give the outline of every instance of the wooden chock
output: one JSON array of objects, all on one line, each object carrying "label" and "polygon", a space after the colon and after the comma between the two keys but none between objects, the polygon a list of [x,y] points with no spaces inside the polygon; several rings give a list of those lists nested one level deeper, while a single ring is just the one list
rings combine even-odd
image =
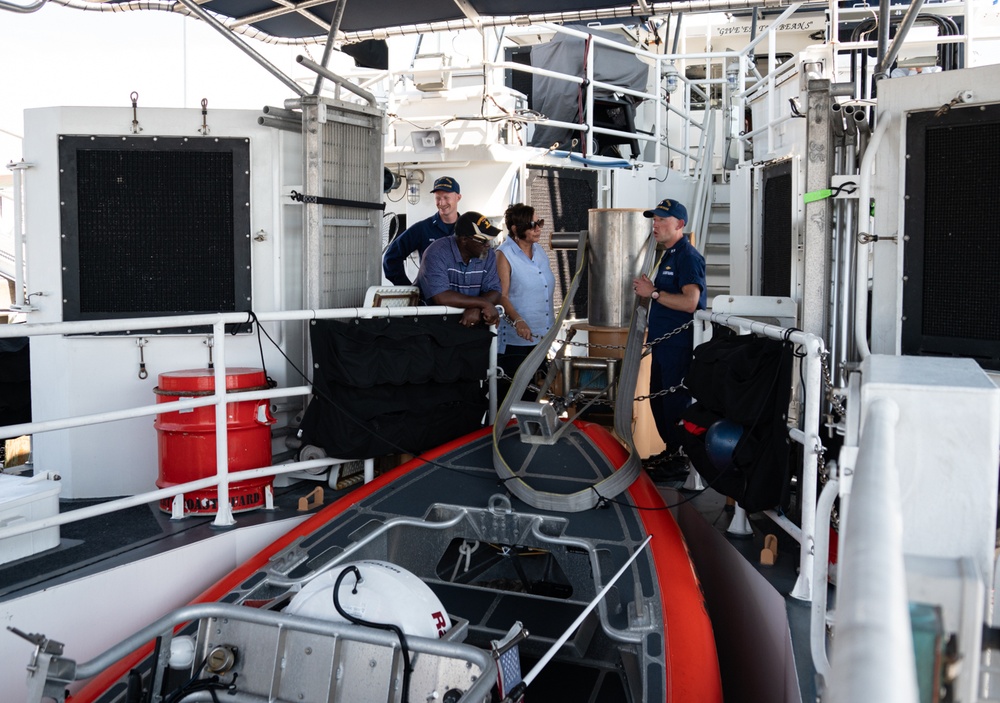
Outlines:
[{"label": "wooden chock", "polygon": [[760,564],[767,566],[773,566],[777,560],[778,552],[777,537],[773,534],[767,534],[764,543],[764,548],[761,552],[760,559]]},{"label": "wooden chock", "polygon": [[322,504],[324,500],[324,491],[322,487],[318,486],[315,489],[305,496],[299,498],[298,503],[298,511],[308,511]]}]

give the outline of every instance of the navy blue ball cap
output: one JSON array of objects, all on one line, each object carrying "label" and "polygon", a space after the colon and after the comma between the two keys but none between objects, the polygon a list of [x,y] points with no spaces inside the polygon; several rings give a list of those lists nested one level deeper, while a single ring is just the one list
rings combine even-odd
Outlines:
[{"label": "navy blue ball cap", "polygon": [[657,204],[654,208],[643,212],[645,217],[650,218],[655,216],[666,217],[674,217],[687,223],[688,219],[688,215],[685,206],[678,202],[670,199],[664,199]]},{"label": "navy blue ball cap", "polygon": [[431,190],[432,193],[437,192],[450,192],[460,194],[460,185],[455,179],[447,176],[443,176],[436,179]]},{"label": "navy blue ball cap", "polygon": [[455,231],[456,235],[463,237],[475,237],[483,241],[487,241],[501,233],[500,229],[492,225],[490,221],[484,216],[477,212],[466,212],[461,215],[456,222]]}]

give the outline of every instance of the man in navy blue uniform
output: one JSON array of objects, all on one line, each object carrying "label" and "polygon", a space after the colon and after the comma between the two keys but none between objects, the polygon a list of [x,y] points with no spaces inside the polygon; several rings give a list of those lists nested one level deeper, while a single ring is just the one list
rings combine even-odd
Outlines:
[{"label": "man in navy blue uniform", "polygon": [[500,315],[495,306],[501,302],[501,288],[497,265],[496,255],[491,246],[491,240],[502,231],[491,224],[487,218],[476,212],[466,212],[457,220],[454,235],[433,242],[422,257],[417,279],[423,300],[429,304],[449,306],[466,309],[459,323],[465,326],[472,326],[482,322],[495,325]]},{"label": "man in navy blue uniform", "polygon": [[[706,270],[704,258],[683,234],[688,215],[685,206],[671,199],[664,199],[652,209],[644,212],[645,217],[653,219],[653,237],[664,250],[659,259],[652,279],[644,273],[633,281],[636,294],[650,300],[647,340],[651,342],[691,321],[695,310],[706,308]],[[654,478],[668,479],[685,475],[688,461],[678,455],[682,445],[681,415],[692,399],[687,391],[680,390],[651,399],[651,409],[657,429],[667,448],[663,457],[655,457],[664,465],[653,470]],[[655,344],[653,348],[650,378],[650,394],[681,384],[690,367],[693,342],[693,329],[689,328]]]},{"label": "man in navy blue uniform", "polygon": [[459,216],[458,203],[462,198],[459,183],[447,175],[435,180],[431,191],[434,195],[437,212],[433,215],[410,226],[389,245],[383,257],[383,270],[386,278],[394,285],[412,285],[405,271],[405,261],[416,250],[422,258],[424,252],[433,241],[447,237],[454,233],[455,224]]}]

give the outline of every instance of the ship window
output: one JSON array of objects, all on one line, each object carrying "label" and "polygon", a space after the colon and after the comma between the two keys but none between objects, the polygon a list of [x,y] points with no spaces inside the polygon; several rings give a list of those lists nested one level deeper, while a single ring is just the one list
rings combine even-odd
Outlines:
[{"label": "ship window", "polygon": [[64,320],[82,320],[251,310],[249,215],[249,143],[247,139],[61,136],[59,144]]}]

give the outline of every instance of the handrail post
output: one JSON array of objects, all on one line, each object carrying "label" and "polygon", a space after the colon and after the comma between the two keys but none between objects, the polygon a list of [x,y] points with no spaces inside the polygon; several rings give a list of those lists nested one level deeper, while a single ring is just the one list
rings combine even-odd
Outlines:
[{"label": "handrail post", "polygon": [[812,576],[815,550],[817,488],[818,457],[823,448],[819,439],[821,413],[822,379],[821,356],[823,351],[821,339],[812,335],[804,343],[807,353],[805,364],[803,431],[806,439],[803,445],[803,477],[800,497],[802,542],[800,546],[800,565],[798,578],[790,595],[795,598],[807,601],[812,600],[813,580]]},{"label": "handrail post", "polygon": [[488,384],[489,396],[489,424],[492,425],[496,421],[498,403],[497,402],[497,385],[498,366],[497,361],[498,351],[498,333],[499,321],[495,325],[491,325],[490,329],[493,333],[490,345],[489,356]]},{"label": "handrail post", "polygon": [[213,325],[213,343],[215,351],[214,387],[215,403],[216,469],[218,478],[217,501],[217,511],[213,526],[218,527],[229,527],[235,524],[231,508],[229,491],[228,436],[227,377],[225,350],[226,336],[224,319],[219,319]]},{"label": "handrail post", "polygon": [[[826,636],[827,590],[825,582],[827,565],[829,561],[829,551],[830,535],[828,529],[821,529],[816,532],[814,540],[815,550],[813,568],[813,583],[817,585],[813,594],[810,618],[810,648],[814,667],[823,687],[830,684],[830,663],[827,653]],[[830,477],[820,495],[817,505],[817,514],[822,520],[822,524],[827,525],[830,517],[834,502],[839,494],[839,478]]]},{"label": "handrail post", "polygon": [[[581,153],[585,156],[589,155],[594,156],[589,150],[591,139],[592,139],[594,122],[594,94],[593,96],[594,67],[596,55],[596,48],[592,39],[587,38],[587,43],[588,49],[585,69],[586,81],[585,105],[586,113],[584,120],[586,127],[586,131],[582,138],[586,140],[587,144],[581,144]],[[596,139],[594,146],[596,149]]]}]

